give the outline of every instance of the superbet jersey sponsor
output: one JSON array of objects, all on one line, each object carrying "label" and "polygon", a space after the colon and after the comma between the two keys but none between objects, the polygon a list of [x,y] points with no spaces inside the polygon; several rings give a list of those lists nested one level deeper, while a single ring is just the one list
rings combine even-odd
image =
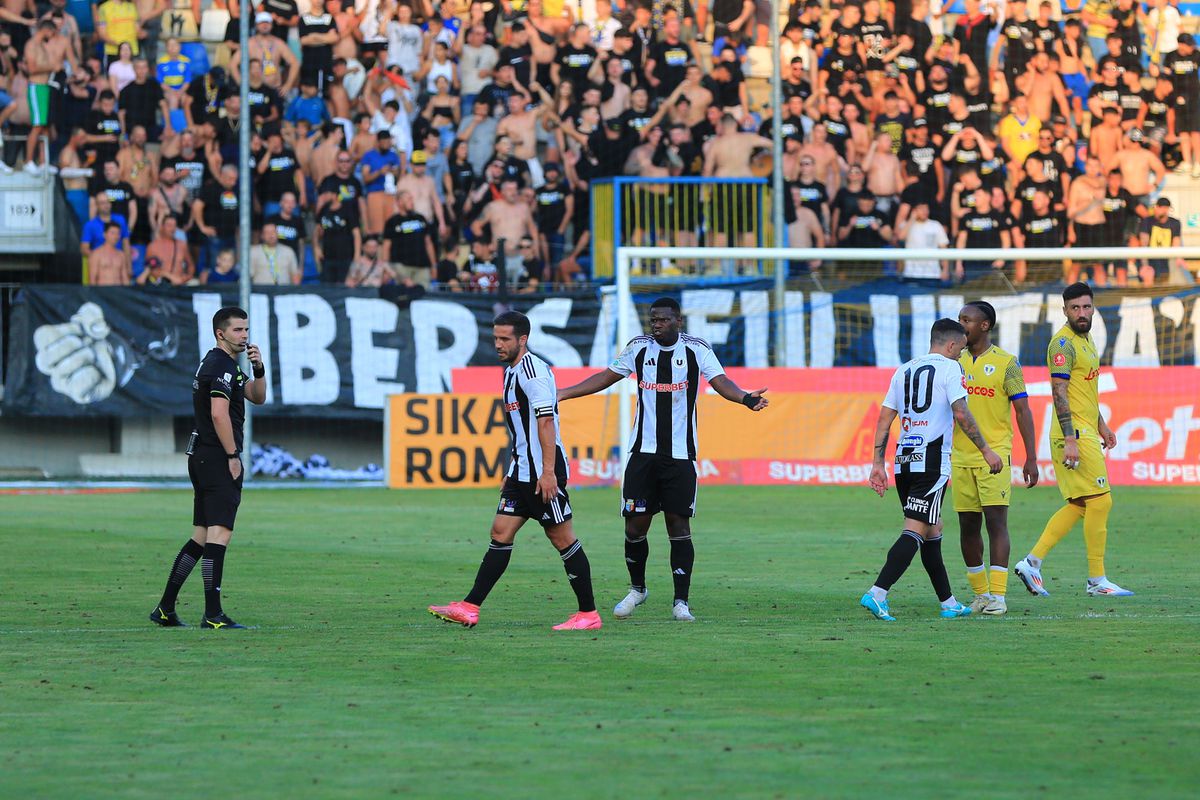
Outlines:
[{"label": "superbet jersey sponsor", "polygon": [[655,454],[677,459],[695,460],[697,451],[697,430],[696,403],[701,375],[708,381],[725,373],[709,343],[696,337],[680,334],[676,344],[663,348],[650,336],[635,337],[608,369],[623,376],[635,376],[638,383],[638,401],[632,437],[632,452]]},{"label": "superbet jersey sponsor", "polygon": [[895,410],[900,417],[901,437],[896,449],[895,470],[897,474],[922,473],[950,476],[950,458],[954,420],[951,405],[958,400],[967,397],[966,380],[961,365],[939,354],[929,353],[904,364],[893,374],[883,406]]}]

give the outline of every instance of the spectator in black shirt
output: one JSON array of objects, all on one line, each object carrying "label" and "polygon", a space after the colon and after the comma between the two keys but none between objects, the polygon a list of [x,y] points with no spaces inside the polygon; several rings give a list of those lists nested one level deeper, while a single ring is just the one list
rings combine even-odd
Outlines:
[{"label": "spectator in black shirt", "polygon": [[988,36],[995,24],[990,11],[985,14],[980,12],[980,0],[965,0],[965,13],[958,18],[954,27],[953,40],[959,44],[959,52],[967,56],[981,75],[989,74],[988,65]]},{"label": "spectator in black shirt", "polygon": [[249,66],[249,74],[248,97],[250,109],[250,119],[258,126],[278,121],[282,113],[282,101],[278,93],[264,82],[263,70],[261,61],[257,59],[251,59]]},{"label": "spectator in black shirt", "polygon": [[294,152],[285,146],[280,131],[276,128],[271,128],[266,131],[266,152],[259,158],[256,168],[257,176],[256,185],[264,216],[271,217],[279,212],[282,195],[286,192],[295,191],[303,206],[305,198],[305,181]]},{"label": "spectator in black shirt", "polygon": [[333,55],[333,45],[340,38],[333,15],[327,12],[324,7],[324,0],[310,0],[310,12],[300,17],[299,28],[301,51],[301,83],[310,82],[317,86],[319,91],[323,91],[332,71]]},{"label": "spectator in black shirt", "polygon": [[555,163],[549,163],[544,167],[545,183],[536,191],[534,216],[539,235],[537,247],[545,264],[553,266],[562,260],[565,250],[565,234],[573,216],[574,199],[569,186],[563,177],[561,166]]},{"label": "spectator in black shirt", "polygon": [[886,247],[891,241],[892,237],[891,216],[877,209],[875,197],[869,192],[862,192],[857,195],[857,209],[845,222],[837,232],[841,246],[860,248],[875,248]]},{"label": "spectator in black shirt", "polygon": [[692,61],[692,53],[688,46],[680,37],[680,21],[677,15],[671,14],[664,18],[662,39],[650,45],[644,67],[644,74],[653,94],[659,98],[666,98],[685,77],[688,64]]},{"label": "spectator in black shirt", "polygon": [[88,135],[88,143],[87,150],[93,154],[91,163],[102,164],[106,161],[115,160],[119,147],[120,136],[122,132],[120,119],[115,109],[115,94],[110,90],[105,90],[99,93],[99,106],[89,113],[84,128]]},{"label": "spectator in black shirt", "polygon": [[133,61],[135,79],[121,90],[119,100],[119,114],[122,129],[126,135],[135,127],[140,125],[146,129],[148,141],[158,142],[162,131],[157,120],[158,111],[162,111],[164,121],[169,113],[161,86],[151,77],[148,63],[145,59],[139,58]]},{"label": "spectator in black shirt", "polygon": [[361,232],[358,224],[347,211],[355,207],[352,201],[344,201],[336,192],[317,212],[314,230],[313,251],[321,270],[321,280],[325,283],[339,285],[344,283],[352,263],[359,258],[361,250]]},{"label": "spectator in black shirt", "polygon": [[240,219],[238,196],[238,168],[232,164],[226,164],[221,169],[215,181],[211,181],[201,188],[198,198],[193,202],[193,219],[195,227],[204,238],[199,271],[213,268],[216,263],[216,256],[222,249],[236,249],[238,228]]},{"label": "spectator in black shirt", "polygon": [[401,280],[410,280],[414,283],[428,289],[432,281],[432,268],[436,261],[433,234],[430,222],[414,210],[413,194],[402,190],[397,196],[397,213],[386,221],[383,228],[383,242],[382,259],[389,264]]},{"label": "spectator in black shirt", "polygon": [[262,11],[270,14],[272,18],[271,34],[287,43],[290,30],[298,25],[300,16],[296,0],[264,0],[261,7]]},{"label": "spectator in black shirt", "polygon": [[[974,208],[966,213],[959,223],[956,239],[956,249],[978,249],[1011,248],[1011,242],[1006,215],[993,208],[991,190],[981,188],[974,192]],[[1004,266],[1004,260],[986,261],[968,261],[960,260],[958,269],[968,275],[972,273],[978,275],[989,267],[999,269]]]},{"label": "spectator in black shirt", "polygon": [[335,197],[342,201],[337,213],[349,220],[353,226],[359,227],[366,218],[366,200],[362,184],[353,174],[354,162],[349,152],[341,149],[336,157],[334,174],[325,178],[317,188],[317,203],[319,207],[324,207]]},{"label": "spectator in black shirt", "polygon": [[212,67],[204,77],[190,81],[186,93],[188,100],[184,105],[188,126],[193,129],[204,123],[216,121],[222,104],[229,94],[226,82],[226,71],[220,67]]},{"label": "spectator in black shirt", "polygon": [[279,198],[279,210],[275,215],[266,217],[265,222],[275,225],[279,242],[291,248],[297,257],[297,262],[303,270],[304,260],[304,250],[305,228],[303,219],[297,211],[298,205],[296,195],[290,191],[285,191]]},{"label": "spectator in black shirt", "polygon": [[563,81],[569,81],[574,88],[574,95],[577,100],[581,98],[586,87],[600,76],[600,64],[597,51],[590,43],[590,31],[585,23],[577,23],[571,30],[568,43],[558,48],[557,56],[551,68],[551,81],[554,86]]},{"label": "spectator in black shirt", "polygon": [[88,190],[90,199],[89,218],[96,216],[95,196],[102,191],[111,201],[113,211],[127,220],[129,230],[133,231],[137,224],[138,207],[132,186],[127,182],[121,180],[119,166],[115,160],[102,162],[102,168],[94,178]]},{"label": "spectator in black shirt", "polygon": [[511,36],[509,44],[500,50],[498,65],[507,65],[512,67],[515,80],[522,86],[530,87],[532,70],[532,49],[529,43],[529,32],[523,22],[519,21],[513,23],[510,29]]},{"label": "spectator in black shirt", "polygon": [[1200,100],[1200,57],[1192,34],[1183,33],[1178,36],[1178,50],[1165,55],[1161,72],[1171,77],[1177,100],[1175,119],[1175,130],[1179,137],[1183,155],[1182,161],[1176,169],[1178,173],[1185,173],[1190,162],[1192,178],[1200,178]]}]

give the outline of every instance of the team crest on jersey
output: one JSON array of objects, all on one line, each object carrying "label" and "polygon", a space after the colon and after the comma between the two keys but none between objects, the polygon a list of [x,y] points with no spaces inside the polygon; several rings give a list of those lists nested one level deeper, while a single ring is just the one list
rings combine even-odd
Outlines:
[{"label": "team crest on jersey", "polygon": [[1096,479],[1096,484],[1100,487],[1105,487],[1107,482],[1105,476],[1101,476]]},{"label": "team crest on jersey", "polygon": [[1061,366],[1065,365],[1066,361],[1065,355],[1061,353],[1057,353],[1053,358],[1053,363],[1057,366]]},{"label": "team crest on jersey", "polygon": [[984,372],[985,376],[991,376],[995,371],[995,366],[990,364],[984,366]]}]

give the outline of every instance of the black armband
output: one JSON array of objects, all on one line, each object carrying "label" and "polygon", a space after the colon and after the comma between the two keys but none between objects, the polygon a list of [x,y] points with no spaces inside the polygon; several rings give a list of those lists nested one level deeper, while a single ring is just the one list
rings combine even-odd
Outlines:
[{"label": "black armband", "polygon": [[758,403],[760,398],[755,397],[750,393],[746,393],[741,400],[741,403],[748,408],[753,409]]},{"label": "black armband", "polygon": [[253,378],[257,380],[262,380],[265,376],[265,367],[261,364],[256,365],[252,365],[252,370]]},{"label": "black armband", "polygon": [[227,460],[235,460],[240,459],[240,455],[237,451],[233,453],[227,453]]}]

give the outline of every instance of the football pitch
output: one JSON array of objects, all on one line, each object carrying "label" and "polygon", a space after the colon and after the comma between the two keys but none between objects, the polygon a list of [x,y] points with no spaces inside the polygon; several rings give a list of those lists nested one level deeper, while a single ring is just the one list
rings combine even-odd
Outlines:
[{"label": "football pitch", "polygon": [[[879,623],[856,605],[901,527],[894,489],[880,501],[868,489],[701,487],[692,623],[673,623],[666,536],[659,520],[651,533],[650,598],[631,621],[613,621],[610,608],[627,590],[616,490],[577,490],[572,497],[578,534],[590,556],[603,631],[551,633],[575,607],[559,558],[534,523],[521,531],[510,568],[471,631],[435,620],[424,607],[463,597],[485,548],[496,491],[248,490],[225,569],[225,610],[255,630],[210,632],[195,628],[203,609],[199,569],[184,588],[178,609],[191,629],[161,630],[147,622],[175,553],[189,532],[190,492],[0,496],[0,796],[14,798],[371,797],[1067,797],[1094,793],[1151,798],[1194,797],[1200,782],[1200,586],[1197,581],[1200,494],[1189,490],[1117,488],[1110,529],[1108,571],[1137,597],[1087,598],[1082,533],[1078,528],[1051,554],[1044,569],[1051,598],[1032,598],[1013,577],[1007,618],[942,620],[919,559],[891,594],[897,624]],[[1025,553],[1060,500],[1054,488],[1017,491],[1012,516],[1014,561]],[[946,561],[959,598],[969,597],[952,513],[947,513]]]}]

